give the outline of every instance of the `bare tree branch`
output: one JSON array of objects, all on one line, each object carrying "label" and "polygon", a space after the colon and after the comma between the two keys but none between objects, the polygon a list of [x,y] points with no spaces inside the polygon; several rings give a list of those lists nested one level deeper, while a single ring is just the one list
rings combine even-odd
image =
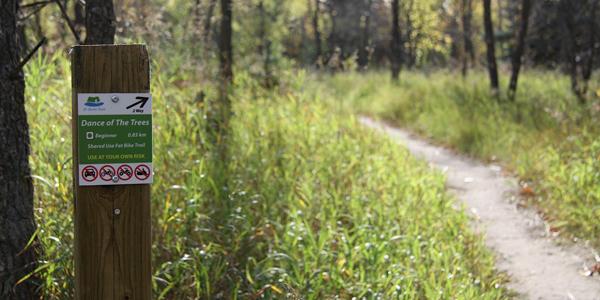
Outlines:
[{"label": "bare tree branch", "polygon": [[30,8],[31,7],[35,7],[40,5],[44,5],[48,4],[52,2],[53,1],[50,0],[46,1],[39,1],[26,4],[22,5],[19,6],[20,9]]},{"label": "bare tree branch", "polygon": [[47,40],[44,36],[42,39],[25,57],[12,71],[8,73],[8,77],[11,78],[17,75],[29,61],[33,56],[39,49],[44,44],[45,44]]},{"label": "bare tree branch", "polygon": [[26,20],[32,16],[35,15],[50,3],[53,1],[49,1],[46,3],[44,3],[36,6],[34,10],[28,14],[24,16],[19,18],[19,21],[23,21]]},{"label": "bare tree branch", "polygon": [[58,0],[54,0],[54,1],[59,7],[61,11],[63,19],[66,21],[70,30],[74,36],[76,40],[77,44],[81,44],[81,40],[79,35],[77,32],[73,23],[70,19],[64,7],[60,1]]}]

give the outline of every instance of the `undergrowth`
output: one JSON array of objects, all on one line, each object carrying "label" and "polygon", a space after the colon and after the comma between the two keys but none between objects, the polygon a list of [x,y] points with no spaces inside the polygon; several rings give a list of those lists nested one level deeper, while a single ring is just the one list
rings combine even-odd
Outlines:
[{"label": "undergrowth", "polygon": [[486,74],[477,71],[463,79],[459,74],[439,71],[430,74],[403,72],[400,83],[393,84],[385,73],[345,74],[322,78],[316,92],[333,98],[344,111],[371,115],[410,129],[425,137],[463,153],[488,161],[499,161],[510,170],[515,171],[527,186],[522,192],[543,214],[552,226],[552,231],[559,231],[573,237],[587,240],[600,247],[600,223],[596,221],[600,216],[600,146],[599,140],[600,102],[595,94],[583,107],[571,93],[567,77],[550,71],[529,71],[522,76],[518,93],[514,103],[503,96],[496,98],[490,94]]},{"label": "undergrowth", "polygon": [[[494,260],[484,247],[480,237],[470,233],[466,216],[445,193],[444,177],[416,160],[390,140],[361,128],[352,116],[341,113],[329,99],[323,99],[302,88],[307,81],[301,72],[276,91],[268,92],[257,88],[255,81],[243,73],[238,74],[233,98],[235,113],[229,151],[230,161],[226,163],[215,161],[205,135],[205,104],[195,97],[200,88],[214,94],[209,82],[198,81],[194,74],[168,69],[168,61],[158,58],[153,65],[154,146],[155,182],[152,187],[153,287],[155,299],[500,299],[508,297],[504,277],[494,271]],[[70,73],[67,59],[58,55],[51,58],[39,57],[27,67],[27,101],[33,148],[31,160],[36,191],[36,218],[40,228],[39,239],[44,249],[38,274],[44,299],[73,299],[73,213],[70,129]]]}]

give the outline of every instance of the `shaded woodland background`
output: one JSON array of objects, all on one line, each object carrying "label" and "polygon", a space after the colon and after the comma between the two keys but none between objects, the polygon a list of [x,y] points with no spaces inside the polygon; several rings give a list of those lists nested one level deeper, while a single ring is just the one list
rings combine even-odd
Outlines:
[{"label": "shaded woodland background", "polygon": [[391,142],[368,134],[352,116],[366,113],[406,127],[464,153],[489,161],[500,161],[521,178],[526,202],[540,211],[553,230],[599,245],[600,190],[599,93],[595,72],[600,65],[598,12],[600,0],[193,0],[2,0],[0,7],[0,299],[68,299],[73,297],[73,248],[71,150],[67,139],[70,128],[69,47],[78,44],[145,43],[152,57],[152,92],[159,100],[155,110],[157,171],[175,169],[182,172],[163,172],[153,187],[153,290],[157,299],[301,299],[349,298],[386,299],[444,298],[485,299],[510,298],[505,277],[494,270],[494,259],[478,236],[468,231],[468,217],[452,208],[452,198],[444,193],[444,179]]},{"label": "shaded woodland background", "polygon": [[[493,65],[493,58],[486,54],[491,45],[485,41],[495,41],[493,52],[502,70],[519,69],[522,61],[526,66],[560,70],[571,77],[573,91],[583,97],[588,91],[588,83],[598,63],[598,0],[481,1],[465,0],[393,0],[309,0],[305,1],[261,0],[257,1],[238,1],[233,3],[234,53],[235,65],[263,78],[266,85],[276,84],[278,73],[290,66],[317,68],[330,71],[361,70],[384,68],[396,64],[405,69],[425,69],[446,68],[460,70],[464,74],[470,69]],[[220,0],[195,1],[138,1],[116,0],[114,4],[114,27],[117,42],[144,42],[157,52],[177,52],[186,63],[183,68],[194,68],[208,74],[214,69],[221,29]],[[23,54],[45,36],[49,39],[45,52],[61,51],[84,37],[85,17],[82,1],[45,1],[28,3],[22,0],[20,18],[21,45]],[[490,3],[489,14],[491,22],[488,34],[485,29],[485,3]],[[394,15],[397,19],[398,43],[394,41]],[[516,89],[516,83],[511,83],[511,90]]]}]

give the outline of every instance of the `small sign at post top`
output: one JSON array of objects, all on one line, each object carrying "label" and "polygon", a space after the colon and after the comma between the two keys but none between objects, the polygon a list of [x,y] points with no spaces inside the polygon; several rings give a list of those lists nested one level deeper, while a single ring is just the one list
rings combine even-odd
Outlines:
[{"label": "small sign at post top", "polygon": [[153,180],[152,151],[152,96],[148,93],[118,93],[114,94],[106,93],[81,93],[77,95],[78,101],[78,143],[77,147],[79,162],[79,186],[151,184]]}]

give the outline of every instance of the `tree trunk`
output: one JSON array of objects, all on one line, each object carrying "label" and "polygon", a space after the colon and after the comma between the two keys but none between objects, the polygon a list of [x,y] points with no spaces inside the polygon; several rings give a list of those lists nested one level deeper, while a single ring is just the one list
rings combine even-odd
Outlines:
[{"label": "tree trunk", "polygon": [[258,35],[259,43],[257,49],[258,54],[259,58],[264,56],[264,52],[266,41],[266,16],[264,4],[264,0],[260,0],[257,7],[258,11],[259,24],[258,29]]},{"label": "tree trunk", "polygon": [[24,101],[24,91],[25,85],[22,70],[15,70],[19,63],[18,42],[17,13],[18,7],[17,0],[3,0],[0,6],[0,40],[3,44],[0,48],[0,299],[16,300],[27,299],[36,299],[36,286],[33,277],[17,285],[18,281],[35,270],[36,266],[36,255],[34,247],[26,247],[36,228],[33,211],[33,188],[28,158],[30,153],[29,133]]},{"label": "tree trunk", "polygon": [[572,2],[565,0],[561,0],[558,6],[559,14],[563,30],[562,43],[565,59],[568,64],[568,70],[571,81],[571,87],[572,91],[577,97],[581,104],[586,103],[581,91],[579,84],[579,74],[578,76],[579,62],[577,56],[577,47],[578,49],[577,41],[575,36],[576,32],[576,26],[573,14],[574,14],[576,9],[572,6]]},{"label": "tree trunk", "polygon": [[113,0],[87,0],[85,8],[86,20],[86,35],[87,33],[85,44],[114,44],[114,39],[116,30],[115,15],[113,3]]},{"label": "tree trunk", "polygon": [[232,40],[232,0],[221,0],[221,23],[219,45],[219,51],[220,71],[221,79],[228,85],[232,84],[233,78],[232,63],[233,63]]},{"label": "tree trunk", "polygon": [[[318,69],[323,63],[323,59],[321,33],[319,26],[320,4],[320,0],[315,0],[315,7],[313,16],[312,21],[313,31],[314,29],[315,47],[316,49],[314,62]],[[311,1],[313,0],[308,0]]]},{"label": "tree trunk", "polygon": [[331,23],[331,31],[327,39],[328,45],[328,58],[324,60],[324,64],[326,63],[328,65],[334,70],[338,68],[339,64],[340,54],[341,49],[339,49],[338,44],[338,30],[337,25],[338,27],[337,13],[332,3],[328,8],[328,13],[330,17]]},{"label": "tree trunk", "polygon": [[472,10],[472,0],[462,0],[462,14],[463,36],[463,43],[462,72],[463,76],[466,76],[468,71],[469,65],[469,59],[472,64],[475,60],[475,54],[474,47],[471,34]]},{"label": "tree trunk", "polygon": [[203,41],[205,45],[208,45],[211,31],[212,18],[214,13],[214,10],[217,4],[217,0],[209,0],[209,5],[207,11],[207,13],[205,19],[203,31]]},{"label": "tree trunk", "polygon": [[391,53],[390,58],[391,62],[392,80],[398,80],[400,73],[402,58],[402,53],[401,38],[399,18],[399,0],[393,0],[391,8],[392,8],[392,30]]},{"label": "tree trunk", "polygon": [[265,9],[264,1],[262,0],[258,3],[259,19],[259,31],[258,33],[260,42],[258,48],[259,57],[261,57],[263,61],[263,74],[264,78],[263,85],[267,88],[271,88],[273,85],[270,63],[271,63],[271,42],[267,35],[267,13]]},{"label": "tree trunk", "polygon": [[271,88],[275,85],[275,81],[273,77],[271,64],[272,62],[272,43],[270,39],[267,39],[266,42],[265,46],[265,50],[263,64],[264,71],[265,75],[265,79],[264,84],[266,88]]},{"label": "tree trunk", "polygon": [[509,95],[513,100],[517,90],[518,80],[520,70],[522,63],[522,58],[525,48],[525,41],[526,39],[529,21],[529,17],[531,9],[531,0],[522,0],[521,19],[516,48],[513,54],[512,61],[512,72],[509,87]]},{"label": "tree trunk", "polygon": [[[310,16],[309,16],[312,12],[312,6],[313,5],[309,6],[306,15],[301,16],[301,23],[300,34],[301,34],[298,54],[295,55],[300,62],[304,65],[311,64],[312,57],[309,56],[307,50],[309,45],[307,35],[307,23]],[[312,2],[308,1],[309,5]]]},{"label": "tree trunk", "polygon": [[229,135],[229,122],[231,115],[231,106],[230,91],[233,81],[233,71],[232,67],[233,61],[232,38],[232,0],[221,0],[221,18],[219,42],[219,57],[220,75],[219,98],[219,103],[210,108],[213,115],[209,118],[209,124],[212,128],[213,142],[216,146],[218,156],[221,163],[227,163],[228,157],[227,155],[228,151],[227,147]]},{"label": "tree trunk", "polygon": [[82,29],[85,27],[85,10],[84,6],[81,2],[80,0],[76,0],[74,4],[74,24],[78,34],[79,34],[81,38]]},{"label": "tree trunk", "polygon": [[585,64],[582,71],[583,72],[582,76],[584,81],[583,94],[587,93],[589,81],[592,75],[595,62],[595,58],[597,54],[596,37],[596,19],[598,7],[600,0],[592,0],[590,11],[590,15],[588,19],[588,32],[587,57]]},{"label": "tree trunk", "polygon": [[368,66],[369,62],[370,49],[370,29],[372,4],[373,0],[367,0],[367,9],[364,15],[364,25],[363,30],[362,43],[361,47],[359,51],[359,55],[358,62],[360,70],[366,70]]},{"label": "tree trunk", "polygon": [[497,6],[497,19],[498,17],[497,26],[498,29],[501,33],[504,29],[504,17],[505,19],[504,13],[505,7],[503,6],[504,2],[504,0],[496,0]]},{"label": "tree trunk", "polygon": [[492,18],[491,0],[483,0],[484,8],[484,16],[485,38],[487,49],[487,55],[488,69],[490,81],[491,88],[494,93],[498,93],[499,89],[499,83],[497,66],[495,48],[495,39]]},{"label": "tree trunk", "polygon": [[17,28],[18,32],[18,37],[19,53],[22,55],[26,55],[26,53],[29,47],[28,46],[28,42],[25,29],[25,25],[24,22],[18,22]]},{"label": "tree trunk", "polygon": [[194,40],[196,40],[196,38],[201,36],[202,32],[201,33],[202,28],[201,21],[201,15],[202,7],[201,0],[196,0],[194,1],[193,10],[193,19],[192,23],[194,28],[193,33],[192,35]]},{"label": "tree trunk", "polygon": [[403,39],[402,34],[400,30],[400,39],[401,41],[400,50],[403,56],[402,62],[408,69],[413,68],[416,64],[417,56],[416,58],[417,36],[420,34],[418,29],[415,27],[415,23],[413,19],[415,8],[415,0],[404,1],[405,6],[400,8],[400,9],[404,8],[405,24],[405,34]]},{"label": "tree trunk", "polygon": [[[56,23],[55,29],[58,36],[60,37],[56,39],[59,40],[62,44],[66,44],[65,41],[66,41],[66,37],[69,33],[65,30],[66,26],[66,23],[63,17],[57,17],[59,18],[55,19]],[[53,4],[58,6],[57,7],[63,6],[61,7],[65,7],[65,0],[55,0]]]}]

